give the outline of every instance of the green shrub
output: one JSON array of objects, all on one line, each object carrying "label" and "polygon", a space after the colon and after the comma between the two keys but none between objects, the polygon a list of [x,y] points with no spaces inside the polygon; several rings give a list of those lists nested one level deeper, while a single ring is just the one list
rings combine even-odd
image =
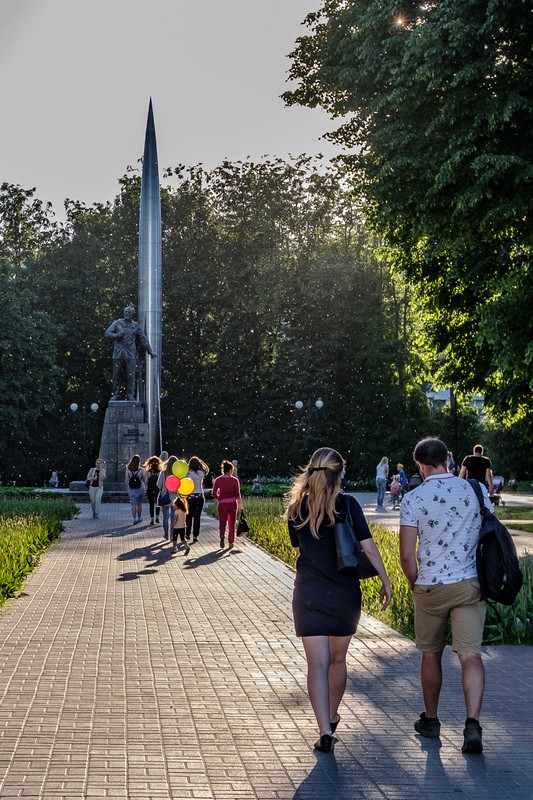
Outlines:
[{"label": "green shrub", "polygon": [[60,533],[63,528],[62,520],[75,517],[78,509],[72,502],[57,495],[42,493],[17,488],[15,492],[10,490],[0,492],[0,605],[9,597],[14,596],[20,589],[26,575],[31,572],[37,561],[39,556]]}]

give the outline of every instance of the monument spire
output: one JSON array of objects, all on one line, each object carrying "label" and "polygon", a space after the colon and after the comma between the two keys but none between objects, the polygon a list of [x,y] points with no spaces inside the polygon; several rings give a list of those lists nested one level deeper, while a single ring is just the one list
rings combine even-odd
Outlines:
[{"label": "monument spire", "polygon": [[138,319],[156,354],[156,359],[147,358],[145,380],[140,382],[140,398],[145,410],[145,421],[148,425],[149,454],[160,453],[162,434],[160,412],[160,371],[162,348],[162,256],[161,233],[161,207],[156,138],[152,102],[150,97],[145,138],[141,185],[139,239]]}]

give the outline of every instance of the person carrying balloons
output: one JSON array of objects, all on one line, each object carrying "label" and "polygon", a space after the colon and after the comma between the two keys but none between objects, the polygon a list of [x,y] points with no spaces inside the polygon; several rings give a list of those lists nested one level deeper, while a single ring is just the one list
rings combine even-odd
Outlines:
[{"label": "person carrying balloons", "polygon": [[163,465],[157,480],[157,486],[159,490],[159,494],[157,503],[161,509],[163,526],[163,534],[165,539],[169,539],[169,533],[174,527],[175,501],[178,493],[183,496],[189,495],[192,491],[194,487],[193,481],[189,478],[185,477],[189,469],[187,462],[179,459],[175,455],[171,455]]},{"label": "person carrying balloons", "polygon": [[220,547],[224,549],[225,543],[226,522],[228,526],[228,541],[229,549],[234,548],[235,530],[235,522],[238,509],[242,508],[242,504],[239,480],[233,475],[234,467],[232,461],[224,460],[221,465],[221,475],[216,478],[213,484],[212,493],[213,498],[217,500],[218,508]]},{"label": "person carrying balloons", "polygon": [[201,516],[205,500],[203,485],[205,477],[209,474],[209,466],[196,456],[192,456],[189,460],[187,477],[193,481],[194,487],[191,493],[188,497],[188,504],[189,510],[186,521],[186,536],[188,540],[192,532],[193,539],[193,543],[197,543],[200,530],[200,526]]}]

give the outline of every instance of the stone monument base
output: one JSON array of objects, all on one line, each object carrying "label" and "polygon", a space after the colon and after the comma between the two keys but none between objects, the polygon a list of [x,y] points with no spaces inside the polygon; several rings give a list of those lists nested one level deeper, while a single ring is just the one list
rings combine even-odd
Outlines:
[{"label": "stone monument base", "polygon": [[141,463],[152,454],[147,452],[149,444],[149,425],[144,420],[144,406],[138,401],[110,401],[105,414],[99,456],[105,462],[106,478],[104,487],[106,491],[125,489],[125,468],[134,454],[139,454],[141,458]]}]

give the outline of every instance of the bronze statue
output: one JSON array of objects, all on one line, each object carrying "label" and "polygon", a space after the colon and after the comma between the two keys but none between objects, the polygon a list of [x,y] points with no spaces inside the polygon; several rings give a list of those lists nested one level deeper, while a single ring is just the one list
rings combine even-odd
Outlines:
[{"label": "bronze statue", "polygon": [[105,332],[105,337],[115,340],[113,355],[113,392],[111,400],[120,400],[121,381],[125,375],[126,393],[126,400],[135,400],[135,376],[138,359],[144,356],[146,351],[153,359],[156,355],[152,349],[150,343],[140,324],[132,319],[135,310],[131,303],[124,311],[124,317],[113,322]]}]

